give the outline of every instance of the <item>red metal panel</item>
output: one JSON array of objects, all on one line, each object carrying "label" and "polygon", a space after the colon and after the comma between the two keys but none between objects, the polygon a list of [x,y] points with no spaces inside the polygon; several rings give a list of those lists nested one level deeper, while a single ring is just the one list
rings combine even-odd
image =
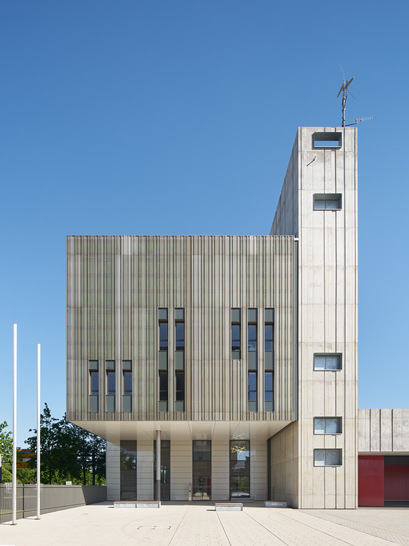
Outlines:
[{"label": "red metal panel", "polygon": [[396,501],[409,501],[409,465],[385,465],[384,476],[384,482],[385,500]]},{"label": "red metal panel", "polygon": [[384,506],[384,456],[358,456],[358,506]]}]

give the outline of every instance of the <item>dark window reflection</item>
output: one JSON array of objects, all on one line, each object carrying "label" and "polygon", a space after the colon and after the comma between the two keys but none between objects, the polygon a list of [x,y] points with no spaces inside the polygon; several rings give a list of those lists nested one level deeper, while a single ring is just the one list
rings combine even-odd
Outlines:
[{"label": "dark window reflection", "polygon": [[247,440],[230,440],[230,495],[232,499],[250,497],[250,442]]},{"label": "dark window reflection", "polygon": [[136,499],[136,489],[137,477],[136,473],[137,467],[137,445],[136,441],[128,441],[121,441],[120,446],[120,470],[121,500]]},{"label": "dark window reflection", "polygon": [[211,440],[195,440],[193,444],[192,485],[192,500],[211,500]]}]

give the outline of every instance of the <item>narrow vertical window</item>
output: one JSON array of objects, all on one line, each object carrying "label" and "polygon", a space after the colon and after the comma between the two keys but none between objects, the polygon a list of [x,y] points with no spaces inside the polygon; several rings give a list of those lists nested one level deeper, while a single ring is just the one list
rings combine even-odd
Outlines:
[{"label": "narrow vertical window", "polygon": [[257,372],[253,371],[248,373],[248,399],[249,405],[248,407],[249,411],[257,411]]},{"label": "narrow vertical window", "polygon": [[168,309],[164,308],[160,308],[158,311],[158,317],[159,319],[158,328],[159,346],[158,357],[159,401],[158,408],[160,412],[168,412]]},{"label": "narrow vertical window", "polygon": [[240,309],[231,309],[231,343],[232,359],[241,359],[241,316]]},{"label": "narrow vertical window", "polygon": [[270,412],[274,411],[274,309],[265,309],[264,340],[264,360],[265,366],[264,383],[264,408],[266,412]]},{"label": "narrow vertical window", "polygon": [[167,321],[162,321],[159,323],[160,341],[160,350],[163,351],[167,351],[168,347],[168,325]]},{"label": "narrow vertical window", "polygon": [[257,348],[257,324],[253,323],[249,323],[248,326],[248,351],[251,352],[256,352]]},{"label": "narrow vertical window", "polygon": [[123,375],[122,380],[122,412],[132,412],[132,395],[133,391],[132,382],[132,360],[124,360],[122,364],[122,371]]},{"label": "narrow vertical window", "polygon": [[185,393],[185,384],[184,371],[175,371],[175,384],[176,382],[175,396],[176,402],[175,407],[175,411],[184,411]]},{"label": "narrow vertical window", "polygon": [[159,373],[159,411],[168,411],[168,373],[166,369],[166,371],[160,370]]},{"label": "narrow vertical window", "polygon": [[115,395],[115,371],[108,371],[106,372],[107,382],[107,395]]},{"label": "narrow vertical window", "polygon": [[106,363],[106,384],[105,388],[106,396],[106,412],[114,412],[115,410],[116,381],[115,364],[115,360],[107,360]]},{"label": "narrow vertical window", "polygon": [[271,323],[266,323],[265,326],[265,351],[268,352],[273,352],[273,324]]},{"label": "narrow vertical window", "polygon": [[274,410],[274,406],[273,401],[274,403],[273,394],[273,372],[265,372],[265,411],[272,411]]},{"label": "narrow vertical window", "polygon": [[126,395],[132,395],[132,372],[130,371],[124,371],[123,374],[123,394]]},{"label": "narrow vertical window", "polygon": [[99,372],[97,371],[90,371],[90,395],[98,396],[99,394]]},{"label": "narrow vertical window", "polygon": [[177,321],[175,325],[176,333],[176,350],[179,351],[183,351],[185,347],[185,326],[183,321]]},{"label": "narrow vertical window", "polygon": [[89,412],[99,412],[99,390],[100,392],[99,383],[99,365],[98,360],[89,360],[89,404],[88,408]]}]

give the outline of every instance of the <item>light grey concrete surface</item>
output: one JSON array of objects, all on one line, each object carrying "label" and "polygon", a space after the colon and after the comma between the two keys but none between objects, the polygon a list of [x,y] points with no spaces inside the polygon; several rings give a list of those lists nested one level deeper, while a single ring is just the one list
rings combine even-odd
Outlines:
[{"label": "light grey concrete surface", "polygon": [[214,503],[164,503],[159,510],[142,509],[114,510],[112,503],[90,505],[44,515],[39,521],[31,518],[19,521],[17,525],[0,524],[0,545],[35,546],[75,545],[80,546],[131,544],[163,546],[168,545],[296,545],[366,545],[371,546],[393,544],[409,545],[409,509],[398,509],[316,510],[305,511],[301,510],[265,508],[260,502],[245,506],[243,512],[215,512]]},{"label": "light grey concrete surface", "polygon": [[409,409],[358,409],[358,420],[359,440],[358,449],[360,454],[368,453],[405,454],[409,454]]}]

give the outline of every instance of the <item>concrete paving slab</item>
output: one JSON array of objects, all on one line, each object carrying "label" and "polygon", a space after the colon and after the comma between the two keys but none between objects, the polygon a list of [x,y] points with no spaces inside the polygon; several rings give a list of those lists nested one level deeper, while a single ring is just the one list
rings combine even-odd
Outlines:
[{"label": "concrete paving slab", "polygon": [[341,545],[378,546],[396,544],[409,546],[409,509],[373,509],[313,511],[305,511],[286,508],[265,508],[263,503],[255,503],[250,506],[244,506],[243,512],[216,511],[213,503],[162,503],[161,509],[142,508],[135,510],[114,510],[112,502],[75,508],[43,515],[39,521],[32,518],[19,520],[15,527],[8,523],[0,525],[0,545],[29,546],[110,546],[120,544],[130,544],[164,546],[205,545],[213,546],[314,545]]}]

